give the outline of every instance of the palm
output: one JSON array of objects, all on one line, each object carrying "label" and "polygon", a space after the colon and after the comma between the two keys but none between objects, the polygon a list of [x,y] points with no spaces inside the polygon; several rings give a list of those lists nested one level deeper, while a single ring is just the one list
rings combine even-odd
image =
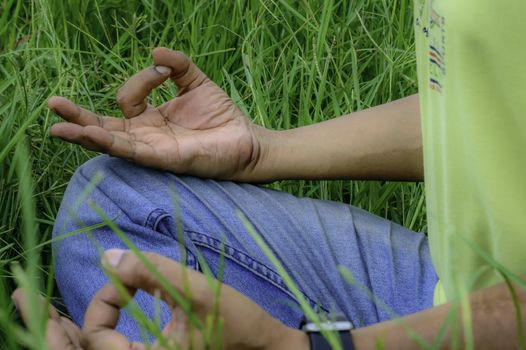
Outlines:
[{"label": "palm", "polygon": [[[237,179],[256,160],[258,149],[255,127],[239,110],[224,91],[211,81],[184,56],[175,52],[164,49],[157,57],[157,61],[164,65],[170,64],[172,78],[179,87],[179,93],[176,98],[157,107],[148,106],[144,100],[154,87],[160,84],[170,76],[170,71],[161,74],[152,67],[139,73],[128,81],[119,92],[117,100],[126,118],[101,117],[77,106],[64,98],[52,98],[48,104],[69,123],[59,123],[53,127],[52,134],[90,149],[125,158],[143,165],[174,172],[207,177]],[[183,75],[179,76],[177,69],[184,64]],[[187,62],[177,62],[182,56]]]},{"label": "palm", "polygon": [[250,162],[254,148],[250,122],[236,107],[225,93],[211,81],[207,80],[200,86],[156,108],[148,107],[143,113],[127,121],[126,130],[118,136],[135,143],[136,151],[141,150],[146,158],[142,163],[178,173],[189,173],[200,176],[221,177],[230,177],[236,172],[242,169]]}]

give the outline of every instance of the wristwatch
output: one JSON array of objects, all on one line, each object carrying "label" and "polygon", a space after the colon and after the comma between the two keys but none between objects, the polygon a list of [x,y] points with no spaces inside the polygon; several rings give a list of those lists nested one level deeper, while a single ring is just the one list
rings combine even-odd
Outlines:
[{"label": "wristwatch", "polygon": [[324,315],[320,315],[320,323],[316,323],[309,320],[304,316],[300,325],[300,329],[308,334],[311,346],[310,347],[311,350],[332,350],[332,349],[329,343],[321,333],[322,330],[333,332],[338,332],[339,337],[342,350],[354,350],[351,333],[350,331],[354,328],[351,322],[342,314],[334,313]]}]

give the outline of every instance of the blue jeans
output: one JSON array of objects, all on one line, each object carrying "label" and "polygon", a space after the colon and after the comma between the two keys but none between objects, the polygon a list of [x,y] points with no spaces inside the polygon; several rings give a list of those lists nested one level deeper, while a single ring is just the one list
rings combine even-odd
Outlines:
[{"label": "blue jeans", "polygon": [[[86,226],[98,224],[103,221],[93,208],[94,203],[123,230],[139,249],[158,253],[179,261],[185,255],[185,264],[193,269],[203,270],[197,257],[199,251],[214,275],[220,270],[220,255],[224,254],[224,282],[249,297],[273,316],[291,327],[297,327],[302,316],[298,303],[266,256],[248,233],[235,211],[241,210],[276,255],[310,304],[323,310],[343,312],[357,328],[422,310],[432,306],[433,291],[437,278],[431,260],[426,237],[364,211],[341,203],[294,197],[290,194],[248,184],[208,180],[176,175],[137,166],[127,161],[107,156],[99,156],[89,161],[77,170],[68,187],[57,218],[54,231],[55,238]],[[127,247],[109,227],[102,227],[61,239],[54,243],[57,283],[66,305],[74,321],[81,325],[86,307],[96,292],[108,281],[100,266],[100,249]],[[119,321],[118,329],[133,340],[142,340],[139,328],[131,316],[124,314]],[[135,298],[147,316],[154,317],[155,301],[144,292],[139,292]],[[353,283],[343,277],[338,269],[341,265],[352,273]],[[163,323],[171,316],[164,304],[160,315]],[[178,220],[183,231],[177,234]],[[100,174],[100,181],[94,181]]]}]

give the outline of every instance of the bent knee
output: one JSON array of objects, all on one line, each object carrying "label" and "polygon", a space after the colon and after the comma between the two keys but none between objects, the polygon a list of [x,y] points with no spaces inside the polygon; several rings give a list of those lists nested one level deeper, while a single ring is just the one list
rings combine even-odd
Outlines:
[{"label": "bent knee", "polygon": [[[137,189],[137,191],[146,191],[145,186],[146,182],[151,186],[156,186],[159,178],[164,176],[162,173],[150,168],[146,168],[123,159],[106,155],[100,155],[87,161],[78,168],[71,179],[66,192],[64,200],[71,196],[77,196],[81,193],[91,192],[95,195],[94,189],[98,189],[105,194],[110,194],[118,199],[127,195],[126,191],[130,189]],[[157,179],[152,180],[152,176]]]},{"label": "bent knee", "polygon": [[75,172],[73,176],[72,181],[79,177],[81,178],[82,182],[100,180],[107,177],[114,177],[119,175],[120,169],[125,170],[126,167],[135,166],[131,163],[122,159],[105,155],[99,155],[83,163]]}]

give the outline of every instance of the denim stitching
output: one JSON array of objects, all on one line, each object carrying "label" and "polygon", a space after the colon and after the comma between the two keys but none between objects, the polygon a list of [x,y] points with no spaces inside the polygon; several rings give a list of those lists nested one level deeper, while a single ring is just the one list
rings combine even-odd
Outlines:
[{"label": "denim stitching", "polygon": [[[232,261],[246,268],[253,273],[277,287],[296,301],[295,297],[288,289],[281,278],[276,272],[269,268],[264,264],[253,259],[247,255],[229,246],[225,245],[225,254],[227,248],[233,253],[224,255]],[[158,208],[151,211],[147,217],[143,226],[150,228],[158,233],[163,234],[157,230],[159,224],[163,219],[172,216],[161,209]],[[198,238],[196,242],[193,238],[194,244],[203,246],[221,254],[221,242],[205,234],[188,230],[183,231],[193,237],[199,237],[198,235],[208,238],[213,243],[209,243],[204,240]],[[187,259],[185,264],[195,270],[200,271],[200,268],[198,260],[187,247],[185,247]],[[307,300],[313,309],[320,308],[326,312],[328,310],[315,302],[303,292],[301,292]],[[83,172],[84,168],[80,167],[78,173],[83,177],[85,181],[89,182],[88,178]],[[133,222],[134,221],[115,201],[111,201],[122,210],[120,211],[125,215]],[[109,196],[98,186],[96,188],[109,198]],[[249,266],[249,264],[243,261],[244,259],[248,259],[254,267]],[[116,172],[110,168],[113,174],[120,178]],[[258,272],[258,266],[262,270]],[[239,258],[234,257],[238,254]]]},{"label": "denim stitching", "polygon": [[[244,253],[230,246],[224,245],[224,249],[225,257],[242,266],[254,274],[264,279],[288,295],[294,300],[297,300],[292,293],[288,290],[280,275],[262,263],[256,260]],[[221,248],[222,242],[202,233],[186,230],[184,230],[190,237],[194,244],[208,248],[219,254],[222,253]],[[163,219],[172,216],[162,209],[158,208],[151,211],[144,222],[143,226],[149,228],[158,233],[163,234],[158,229],[159,224]],[[186,265],[199,272],[200,268],[198,260],[186,246]],[[321,307],[309,297],[302,292],[312,308]],[[81,173],[82,177],[87,181],[87,177]],[[125,215],[126,212],[121,209]]]},{"label": "denim stitching", "polygon": [[[148,216],[144,225],[145,227],[149,228],[155,232],[161,234],[165,234],[157,229],[159,225],[162,220],[170,216],[167,212],[159,208],[152,211]],[[186,252],[186,265],[191,268],[195,270],[199,270],[199,265],[198,261],[192,252],[186,247],[184,247]],[[179,243],[178,240],[175,241]]]},{"label": "denim stitching", "polygon": [[159,223],[162,219],[168,215],[165,211],[159,208],[152,211],[151,211],[145,221],[144,226],[153,230],[156,231]]},{"label": "denim stitching", "polygon": [[[248,255],[232,247],[227,245],[216,239],[204,234],[195,231],[185,230],[186,233],[189,234],[191,239],[195,245],[207,248],[214,251],[219,254],[224,253],[225,258],[227,258],[250,271],[252,273],[262,278],[276,287],[288,295],[297,302],[296,299],[286,286],[279,274],[264,264],[254,259]],[[303,292],[302,293],[309,303],[312,309],[320,308],[327,312],[327,310],[323,307],[322,307]]]}]

